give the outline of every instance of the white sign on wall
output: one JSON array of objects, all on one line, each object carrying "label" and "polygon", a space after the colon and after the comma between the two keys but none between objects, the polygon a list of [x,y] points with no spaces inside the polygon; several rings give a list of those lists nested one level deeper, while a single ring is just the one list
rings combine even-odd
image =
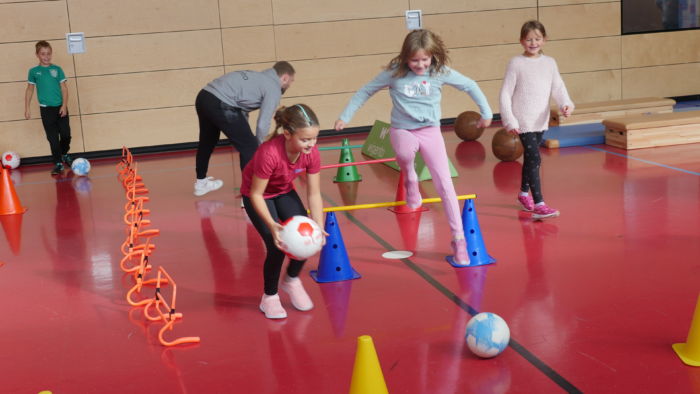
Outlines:
[{"label": "white sign on wall", "polygon": [[67,33],[66,37],[68,52],[70,54],[83,53],[86,51],[85,44],[85,38],[83,32],[77,32],[73,33]]}]

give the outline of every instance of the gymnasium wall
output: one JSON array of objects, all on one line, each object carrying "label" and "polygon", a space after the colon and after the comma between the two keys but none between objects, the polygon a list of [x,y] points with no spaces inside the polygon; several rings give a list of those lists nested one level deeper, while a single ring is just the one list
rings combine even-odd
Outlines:
[{"label": "gymnasium wall", "polygon": [[[36,102],[32,106],[32,118],[25,121],[23,103],[28,69],[36,64],[34,42],[45,38],[54,46],[54,63],[61,65],[69,78],[71,124],[73,132],[72,152],[95,151],[197,141],[198,128],[193,103],[199,88],[225,72],[241,69],[263,70],[277,60],[289,60],[297,70],[296,81],[284,97],[283,104],[305,102],[317,111],[324,129],[329,129],[355,90],[371,79],[398,51],[405,33],[404,12],[408,9],[422,9],[424,26],[441,34],[450,49],[453,67],[479,82],[496,113],[500,83],[508,59],[522,51],[518,43],[519,28],[525,20],[539,18],[547,27],[550,40],[544,52],[556,58],[574,102],[650,96],[680,96],[700,93],[700,30],[625,36],[620,35],[620,1],[583,0],[267,0],[59,0],[41,1],[0,0],[0,122],[0,150],[17,150],[24,158],[49,155]],[[380,92],[360,110],[349,126],[371,125],[375,119],[389,120],[390,101],[386,92]],[[475,106],[468,96],[448,87],[443,97],[443,116],[447,119]],[[68,56],[64,37],[66,32],[85,32],[87,53]]]}]

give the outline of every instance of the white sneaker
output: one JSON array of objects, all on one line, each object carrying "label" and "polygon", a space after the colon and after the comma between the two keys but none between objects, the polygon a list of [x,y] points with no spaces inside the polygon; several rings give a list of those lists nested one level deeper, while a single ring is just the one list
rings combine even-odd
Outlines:
[{"label": "white sneaker", "polygon": [[202,179],[197,179],[194,184],[194,196],[200,196],[204,195],[209,192],[217,190],[223,186],[223,180],[214,179],[212,176]]}]

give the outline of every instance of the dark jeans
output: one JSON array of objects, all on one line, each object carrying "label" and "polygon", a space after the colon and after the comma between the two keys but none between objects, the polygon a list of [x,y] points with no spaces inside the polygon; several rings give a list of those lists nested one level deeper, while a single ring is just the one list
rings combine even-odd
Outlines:
[{"label": "dark jeans", "polygon": [[521,191],[526,192],[531,191],[535,203],[543,202],[543,198],[541,189],[540,172],[541,158],[539,148],[542,142],[544,132],[529,132],[519,134],[524,150],[524,155],[522,172]]},{"label": "dark jeans", "polygon": [[[249,197],[243,195],[243,201],[245,210],[254,226],[263,239],[267,250],[267,254],[264,264],[263,272],[264,282],[264,292],[268,295],[273,295],[278,293],[278,286],[282,265],[284,261],[285,254],[275,246],[272,234],[269,229],[255,211],[251,201]],[[287,219],[296,215],[307,216],[306,210],[300,198],[295,190],[289,192],[272,198],[264,199],[273,219],[277,222],[283,222]],[[288,276],[293,277],[298,276],[306,260],[297,260],[291,259],[287,269]]]},{"label": "dark jeans", "polygon": [[258,146],[257,138],[253,134],[246,115],[242,110],[224,103],[211,93],[201,89],[195,101],[196,110],[199,121],[199,142],[196,157],[196,173],[197,179],[202,179],[206,176],[211,155],[219,139],[220,131],[224,133],[240,154],[240,165],[241,171],[252,158]]},{"label": "dark jeans", "polygon": [[40,113],[47,140],[49,141],[53,163],[62,163],[62,155],[67,154],[70,148],[71,137],[68,113],[63,117],[60,116],[60,107],[49,106],[45,107],[40,107]]}]

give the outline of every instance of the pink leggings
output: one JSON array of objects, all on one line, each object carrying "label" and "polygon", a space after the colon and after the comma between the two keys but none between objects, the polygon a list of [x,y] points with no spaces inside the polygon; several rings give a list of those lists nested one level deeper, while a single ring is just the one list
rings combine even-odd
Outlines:
[{"label": "pink leggings", "polygon": [[443,137],[439,126],[429,126],[412,130],[397,129],[392,127],[390,131],[391,144],[395,152],[398,164],[405,176],[404,181],[409,205],[417,205],[417,201],[420,195],[418,179],[414,164],[416,153],[420,152],[431,174],[435,188],[441,198],[453,237],[464,235],[464,230],[459,205],[453,183],[450,174],[449,164]]}]

